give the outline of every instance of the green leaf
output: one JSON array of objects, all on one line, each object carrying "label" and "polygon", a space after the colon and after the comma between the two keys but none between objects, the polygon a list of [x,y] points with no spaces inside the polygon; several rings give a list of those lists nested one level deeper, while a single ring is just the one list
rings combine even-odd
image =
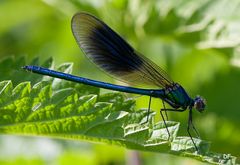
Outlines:
[{"label": "green leaf", "polygon": [[[169,38],[175,39],[182,43],[189,44],[196,44],[199,48],[203,49],[212,48],[220,49],[227,48],[233,48],[239,45],[240,40],[237,36],[239,35],[239,14],[236,14],[239,9],[238,7],[240,3],[238,0],[233,0],[229,5],[229,2],[225,0],[215,1],[208,0],[198,1],[192,1],[180,0],[178,1],[168,1],[170,2],[161,1],[152,3],[151,0],[146,6],[151,6],[145,9],[151,11],[143,16],[147,17],[146,18],[144,24],[146,32],[154,35],[158,34],[166,36]],[[140,2],[139,6],[143,6],[145,2]],[[227,6],[228,10],[224,10]],[[140,13],[138,17],[142,16]]]},{"label": "green leaf", "polygon": [[[0,59],[0,68],[1,74],[0,81],[5,80],[11,80],[14,85],[16,85],[24,81],[31,81],[32,83],[36,83],[42,80],[42,77],[35,74],[26,74],[26,73],[23,69],[19,69],[23,66],[27,65],[23,56],[18,57],[12,56],[7,56],[6,58]],[[44,67],[50,68],[53,64],[52,58],[47,59],[42,65]],[[39,65],[39,60],[40,59],[36,58],[27,64],[30,65]]]},{"label": "green leaf", "polygon": [[[19,83],[15,88],[11,81],[4,81],[0,82],[0,134],[9,134],[35,136],[43,136],[55,138],[81,140],[119,145],[130,149],[134,149],[146,151],[166,153],[194,158],[202,161],[214,163],[219,162],[223,162],[227,163],[235,161],[235,157],[229,155],[226,159],[223,155],[213,153],[209,151],[209,142],[198,139],[194,139],[200,151],[199,153],[196,152],[191,140],[189,137],[178,137],[177,134],[179,129],[180,123],[173,121],[166,121],[171,137],[168,140],[168,135],[164,123],[161,121],[157,123],[154,120],[155,113],[151,112],[149,116],[149,122],[146,124],[147,116],[147,109],[134,110],[135,100],[126,98],[121,94],[117,92],[99,94],[99,89],[89,86],[75,83],[25,72],[26,75],[30,74],[29,79],[32,80],[31,76],[38,76],[42,81],[32,86],[30,81]],[[72,69],[72,64],[66,63],[55,69],[64,72],[71,73]],[[49,65],[54,69],[52,64]]]}]

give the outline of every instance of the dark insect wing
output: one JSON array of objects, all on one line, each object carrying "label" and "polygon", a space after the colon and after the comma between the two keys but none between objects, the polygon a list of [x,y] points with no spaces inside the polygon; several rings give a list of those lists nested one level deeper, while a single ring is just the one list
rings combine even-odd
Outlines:
[{"label": "dark insect wing", "polygon": [[142,84],[155,85],[161,87],[165,87],[171,85],[173,82],[166,73],[165,71],[164,71],[154,63],[145,57],[136,52],[130,45],[115,32],[103,22],[95,17],[89,14],[85,13],[79,13],[73,16],[72,23],[72,31],[76,40],[80,47],[88,58],[95,63],[102,69],[111,75],[125,82],[137,84]]}]

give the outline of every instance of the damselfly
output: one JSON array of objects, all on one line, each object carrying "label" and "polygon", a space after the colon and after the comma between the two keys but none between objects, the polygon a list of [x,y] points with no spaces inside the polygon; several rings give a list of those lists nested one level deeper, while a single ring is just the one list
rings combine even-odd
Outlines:
[{"label": "damselfly", "polygon": [[[193,108],[200,112],[203,112],[205,108],[205,100],[199,96],[193,99],[190,97],[181,85],[172,81],[166,72],[154,63],[136,51],[120,36],[107,25],[96,17],[86,13],[78,13],[73,16],[71,24],[73,34],[78,44],[87,57],[99,67],[111,75],[125,82],[138,84],[145,83],[145,84],[157,86],[160,89],[145,89],[116,85],[80,77],[51,70],[37,66],[24,66],[23,68],[32,72],[45,75],[76,82],[94,86],[112,90],[124,92],[150,96],[148,110],[148,116],[150,111],[151,99],[152,97],[159,98],[163,101],[163,106],[164,108],[160,109],[160,113],[170,138],[170,134],[163,114],[165,112],[167,118],[167,111],[182,112],[188,109],[189,111],[188,124],[187,131],[196,149],[198,149],[190,133],[190,126],[194,130],[197,136],[200,135],[193,124],[192,115]],[[168,103],[172,108],[166,108],[164,102]]]}]

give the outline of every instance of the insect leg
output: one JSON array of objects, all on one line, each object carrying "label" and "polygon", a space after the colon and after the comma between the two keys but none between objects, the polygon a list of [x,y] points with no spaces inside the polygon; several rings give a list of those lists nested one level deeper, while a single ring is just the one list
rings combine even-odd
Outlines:
[{"label": "insect leg", "polygon": [[189,137],[190,137],[193,144],[197,152],[198,150],[199,152],[198,148],[195,143],[190,132],[190,124],[192,127],[192,109],[190,109],[189,112],[188,123],[187,130]]},{"label": "insect leg", "polygon": [[[166,109],[165,112],[166,120],[168,120],[168,117]],[[162,103],[165,110],[166,108],[165,107],[165,103],[162,99]]]},{"label": "insect leg", "polygon": [[197,138],[200,138],[200,134],[199,133],[195,127],[192,120],[192,116],[191,114],[190,123],[194,131],[197,136]]},{"label": "insect leg", "polygon": [[167,131],[169,136],[168,139],[168,141],[170,137],[170,133],[167,126],[165,119],[163,115],[163,112],[164,110],[166,114],[166,111],[171,111],[178,112],[182,112],[186,110],[187,109],[167,109],[163,108],[165,109],[160,109],[160,113],[162,118]]},{"label": "insect leg", "polygon": [[160,113],[163,121],[168,134],[168,141],[170,138],[170,132],[169,131],[164,117],[162,111],[165,111],[165,109],[160,109]]}]

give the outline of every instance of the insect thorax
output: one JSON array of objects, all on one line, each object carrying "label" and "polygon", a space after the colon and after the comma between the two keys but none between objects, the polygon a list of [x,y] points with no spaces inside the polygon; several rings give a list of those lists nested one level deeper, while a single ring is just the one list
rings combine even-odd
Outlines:
[{"label": "insect thorax", "polygon": [[165,101],[169,103],[173,108],[180,108],[180,107],[184,109],[185,109],[189,106],[193,106],[193,101],[189,96],[182,86],[177,83],[175,83],[171,86],[166,88],[165,91],[166,99]]}]

